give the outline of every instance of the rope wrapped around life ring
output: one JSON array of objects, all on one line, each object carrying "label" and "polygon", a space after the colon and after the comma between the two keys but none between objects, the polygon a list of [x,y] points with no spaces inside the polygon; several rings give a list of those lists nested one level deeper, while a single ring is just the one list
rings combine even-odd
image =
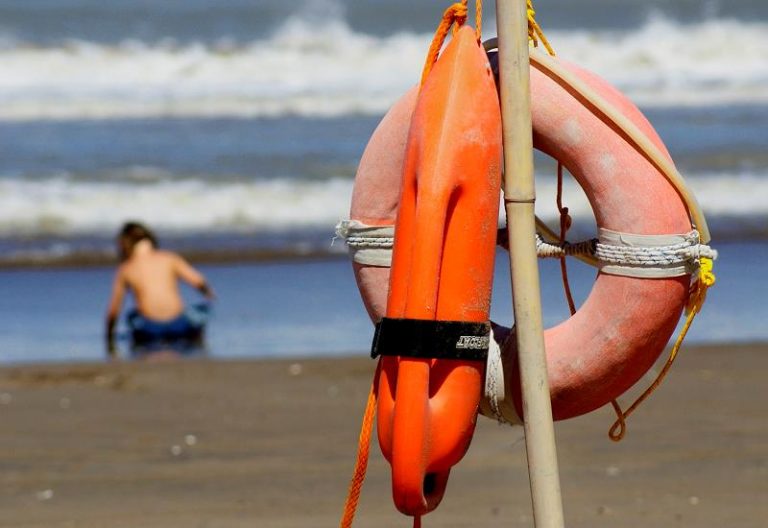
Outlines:
[{"label": "rope wrapped around life ring", "polygon": [[[699,267],[701,258],[717,259],[717,251],[705,244],[700,244],[700,236],[697,230],[675,235],[638,235],[600,228],[600,237],[573,243],[567,242],[560,244],[547,242],[540,232],[536,236],[538,258],[561,258],[565,256],[593,256],[597,265],[602,272],[621,276],[654,278],[675,277],[686,275],[695,275]],[[344,220],[336,225],[336,235],[345,240],[354,262],[376,266],[391,266],[391,254],[394,243],[394,225],[384,226],[368,226],[358,221]]]}]

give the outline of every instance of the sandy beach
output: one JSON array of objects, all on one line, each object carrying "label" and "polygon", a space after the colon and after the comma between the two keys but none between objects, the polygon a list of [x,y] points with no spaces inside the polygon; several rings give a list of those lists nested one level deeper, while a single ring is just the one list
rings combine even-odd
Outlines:
[{"label": "sandy beach", "polygon": [[[177,362],[8,366],[0,370],[0,411],[4,423],[0,434],[0,526],[15,527],[296,527],[337,525],[353,463],[360,420],[374,364],[365,358],[255,361],[192,360]],[[617,445],[606,437],[613,417],[608,407],[556,427],[567,523],[569,527],[633,526],[763,527],[768,520],[768,427],[764,373],[768,368],[766,346],[686,348],[662,389],[630,419],[627,438]],[[424,527],[533,526],[522,429],[502,427],[482,417],[467,456],[453,472],[444,501],[437,511],[424,518]],[[355,527],[410,526],[410,520],[395,511],[390,497],[388,468],[375,444]]]}]

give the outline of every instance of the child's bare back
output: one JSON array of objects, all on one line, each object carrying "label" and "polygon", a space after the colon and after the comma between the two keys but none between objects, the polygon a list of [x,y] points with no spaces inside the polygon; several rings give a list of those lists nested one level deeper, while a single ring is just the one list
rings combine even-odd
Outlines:
[{"label": "child's bare back", "polygon": [[118,246],[122,261],[116,272],[107,314],[106,334],[108,349],[114,351],[113,331],[120,313],[126,292],[130,291],[133,295],[138,313],[146,320],[161,323],[175,320],[184,314],[185,308],[179,289],[179,281],[183,281],[198,289],[208,300],[214,297],[204,277],[180,256],[172,252],[158,249],[154,235],[143,225],[135,223],[127,223],[118,238]]},{"label": "child's bare back", "polygon": [[[160,321],[170,320],[181,314],[184,309],[184,304],[179,291],[178,283],[179,279],[186,281],[194,286],[198,286],[204,282],[202,276],[194,270],[177,255],[166,251],[137,247],[131,258],[121,265],[118,271],[118,279],[124,281],[125,285],[133,292],[137,308],[142,315],[149,319]],[[141,242],[136,246],[141,246]]]}]

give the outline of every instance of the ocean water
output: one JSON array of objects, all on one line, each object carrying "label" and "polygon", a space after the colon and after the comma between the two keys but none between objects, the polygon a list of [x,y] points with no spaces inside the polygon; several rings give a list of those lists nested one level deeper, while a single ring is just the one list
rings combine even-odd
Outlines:
[{"label": "ocean water", "polygon": [[[352,276],[350,263],[341,257],[314,261],[204,265],[200,267],[218,293],[218,301],[214,304],[203,353],[212,358],[294,357],[366,356],[369,352],[374,329],[362,305]],[[0,364],[39,362],[99,361],[106,358],[103,337],[103,316],[111,283],[112,270],[105,267],[84,269],[62,269],[0,270],[3,294],[0,298]],[[768,245],[759,243],[728,243],[721,246],[721,259],[716,268],[717,284],[711,289],[704,309],[695,320],[686,344],[768,342],[767,309],[759,304],[768,289],[756,282],[768,257]],[[541,265],[542,297],[545,327],[552,327],[569,316],[560,278],[559,263],[547,260]],[[494,321],[509,327],[513,317],[506,252],[497,255],[491,316]],[[572,290],[577,304],[586,298],[594,280],[594,269],[575,261],[569,268]],[[128,341],[123,338],[117,342],[122,357],[132,357]],[[189,301],[197,300],[195,291],[184,290]],[[126,333],[122,321],[117,335]]]},{"label": "ocean water", "polygon": [[[31,263],[45,267],[63,258],[89,260],[113,256],[113,234],[127,219],[140,219],[153,226],[166,246],[215,258],[222,254],[344,252],[341,244],[330,245],[334,224],[347,215],[355,168],[369,136],[386,109],[417,80],[431,36],[447,1],[312,0],[293,2],[270,0],[0,0],[0,265],[23,265],[0,276],[3,298],[0,313],[0,360],[91,358],[96,352],[110,270],[34,271],[23,266]],[[768,282],[755,271],[768,239],[768,3],[750,1],[650,0],[537,0],[538,19],[559,55],[604,76],[636,102],[654,124],[708,215],[715,246],[727,247],[718,266],[728,269],[743,296],[739,304],[726,304],[733,330],[716,325],[695,337],[703,341],[768,337],[757,320],[732,314],[767,314],[755,292],[768,290]],[[361,336],[368,327],[346,264],[340,259],[317,263],[277,263],[211,267],[216,282],[232,286],[232,296],[223,295],[211,328],[212,354],[226,356],[328,353],[363,349],[362,340],[334,341],[337,331]],[[282,323],[280,310],[257,312],[238,297],[248,290],[256,303],[279,282],[289,320],[313,321],[323,302],[345,316],[324,318],[310,331],[296,331]],[[542,159],[537,166],[539,215],[553,223],[556,219],[551,161]],[[577,187],[568,183],[565,196],[580,235],[590,236],[590,209]],[[45,329],[69,320],[67,334],[78,343],[56,348],[61,332],[34,331],[36,318],[46,318]],[[94,296],[85,311],[54,307],[59,294],[71,304],[72,295]],[[486,3],[485,37],[495,36],[494,3]],[[25,320],[17,303],[41,303]],[[309,297],[304,279],[314,281]],[[587,271],[583,288],[592,283]]]}]

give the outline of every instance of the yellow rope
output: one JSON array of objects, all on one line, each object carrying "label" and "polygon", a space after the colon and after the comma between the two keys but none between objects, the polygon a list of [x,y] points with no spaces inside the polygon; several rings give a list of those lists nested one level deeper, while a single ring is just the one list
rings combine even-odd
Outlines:
[{"label": "yellow rope", "polygon": [[535,19],[535,10],[533,6],[533,0],[527,0],[527,7],[528,29],[529,40],[533,43],[534,47],[538,47],[539,42],[540,40],[549,55],[554,56],[556,55],[548,40],[544,34],[543,31]]},{"label": "yellow rope", "polygon": [[[460,0],[446,9],[437,28],[426,57],[421,77],[420,86],[424,84],[429,73],[436,62],[445,40],[449,31],[453,28],[453,34],[466,23],[468,12],[468,0]],[[531,0],[527,0],[528,35],[535,48],[541,43],[551,56],[556,55],[543,31],[535,18],[536,13]],[[476,0],[475,21],[477,42],[481,43],[482,29],[483,5],[481,0]]]},{"label": "yellow rope", "polygon": [[381,365],[380,361],[376,369],[369,393],[361,427],[358,444],[358,451],[356,463],[350,483],[347,498],[345,504],[343,516],[340,525],[341,528],[351,528],[358,504],[360,495],[366,474],[369,456],[371,435],[375,416],[377,393],[377,387]]},{"label": "yellow rope", "polygon": [[615,400],[610,402],[617,414],[617,419],[609,430],[609,437],[614,441],[620,441],[626,433],[626,418],[632,414],[642,402],[650,396],[658,387],[670,369],[680,349],[688,331],[695,317],[701,310],[706,299],[707,291],[717,281],[713,269],[713,261],[708,258],[700,258],[699,275],[693,286],[686,309],[687,317],[684,325],[677,339],[663,368],[649,388],[624,412]]}]

